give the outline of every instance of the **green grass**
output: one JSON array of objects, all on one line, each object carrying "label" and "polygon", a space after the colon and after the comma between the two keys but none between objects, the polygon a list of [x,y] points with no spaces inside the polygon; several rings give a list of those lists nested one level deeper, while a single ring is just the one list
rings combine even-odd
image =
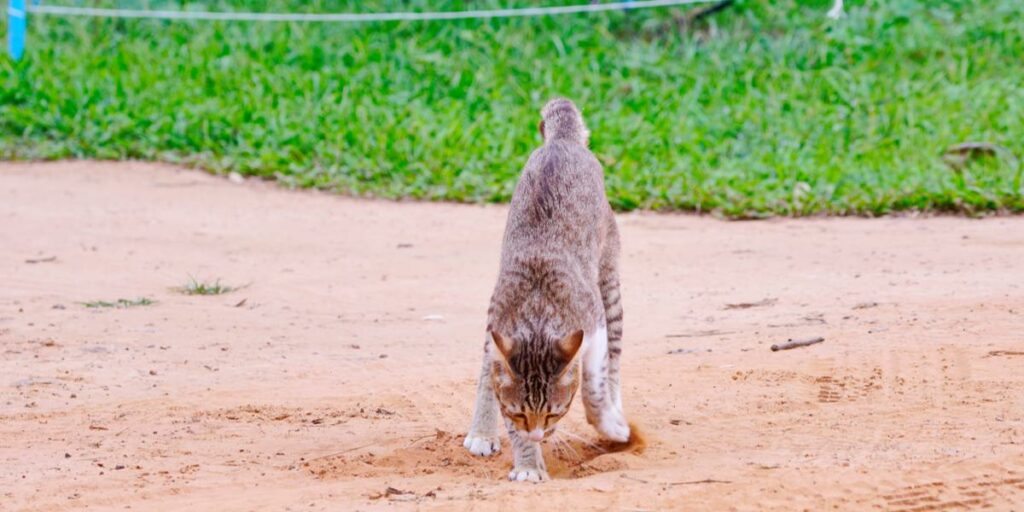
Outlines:
[{"label": "green grass", "polygon": [[235,287],[221,284],[220,280],[212,281],[201,281],[194,278],[190,277],[188,282],[183,286],[177,290],[187,295],[218,295],[228,293],[240,289],[240,287]]},{"label": "green grass", "polygon": [[134,299],[119,299],[114,302],[111,302],[99,300],[81,303],[85,308],[127,308],[141,306],[148,306],[153,304],[156,302],[146,297],[142,297]]},{"label": "green grass", "polygon": [[[578,101],[592,130],[592,148],[605,165],[609,199],[616,208],[684,209],[737,217],[826,213],[876,215],[904,209],[957,212],[1024,211],[1020,166],[1007,159],[988,159],[955,173],[941,161],[944,147],[964,141],[986,141],[1024,154],[1024,23],[1019,0],[878,0],[849,2],[847,17],[835,23],[824,16],[831,1],[743,1],[697,25],[678,29],[670,20],[683,9],[503,20],[349,25],[181,22],[31,18],[27,57],[17,64],[0,57],[0,159],[99,158],[161,160],[278,179],[291,186],[323,188],[349,194],[479,202],[508,200],[526,155],[538,144],[537,110],[551,96],[564,95]],[[530,0],[211,1],[169,3],[156,0],[151,7],[324,12],[363,12],[531,5]],[[100,1],[88,5],[139,6],[139,0]],[[575,3],[580,0],[546,0],[546,5]]]}]

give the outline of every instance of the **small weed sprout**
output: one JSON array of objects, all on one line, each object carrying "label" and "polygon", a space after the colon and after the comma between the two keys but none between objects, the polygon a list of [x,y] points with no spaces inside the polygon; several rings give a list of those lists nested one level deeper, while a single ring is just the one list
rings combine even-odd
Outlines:
[{"label": "small weed sprout", "polygon": [[156,302],[146,297],[140,297],[135,299],[118,299],[113,302],[99,300],[87,302],[83,302],[82,305],[87,308],[126,308],[151,305]]},{"label": "small weed sprout", "polygon": [[176,289],[187,295],[218,295],[228,293],[241,288],[232,286],[221,284],[220,278],[214,281],[201,281],[190,275],[188,282],[183,287]]}]

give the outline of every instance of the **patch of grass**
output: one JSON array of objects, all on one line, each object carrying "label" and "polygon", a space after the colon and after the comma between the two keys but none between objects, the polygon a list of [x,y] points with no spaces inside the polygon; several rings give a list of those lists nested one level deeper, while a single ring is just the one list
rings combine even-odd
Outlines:
[{"label": "patch of grass", "polygon": [[190,277],[188,282],[182,287],[177,290],[187,295],[216,295],[225,294],[240,289],[240,287],[235,287],[221,284],[220,279],[210,282],[197,280],[196,278]]},{"label": "patch of grass", "polygon": [[82,305],[87,308],[126,308],[142,306],[148,306],[156,303],[154,301],[145,297],[140,297],[135,299],[119,299],[113,302],[104,301],[100,300],[88,302],[83,302]]},{"label": "patch of grass", "polygon": [[[555,94],[573,98],[581,107],[593,132],[591,147],[605,166],[608,197],[616,209],[684,209],[735,217],[829,213],[876,215],[905,209],[960,212],[1024,211],[1020,166],[998,159],[953,173],[940,159],[946,146],[966,141],[986,141],[1024,154],[1024,96],[1019,70],[1024,48],[1024,23],[1019,0],[905,0],[850,2],[846,18],[835,22],[824,17],[832,0],[745,0],[692,26],[675,24],[685,8],[553,17],[423,23],[318,24],[31,18],[27,57],[17,64],[0,56],[0,158],[95,158],[160,160],[277,179],[290,186],[322,188],[349,194],[479,202],[508,200],[526,155],[540,142],[536,129],[539,106]],[[152,0],[149,8],[326,12],[379,12],[401,10],[450,10],[534,5],[526,0],[267,0],[210,0],[201,4]],[[139,6],[137,2],[98,0],[89,6]],[[577,3],[581,0],[547,0],[546,5]]]}]

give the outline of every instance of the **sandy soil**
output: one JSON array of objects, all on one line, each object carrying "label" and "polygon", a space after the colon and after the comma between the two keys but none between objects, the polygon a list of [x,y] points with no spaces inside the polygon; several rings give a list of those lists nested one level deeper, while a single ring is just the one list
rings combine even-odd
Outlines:
[{"label": "sandy soil", "polygon": [[[465,454],[460,441],[469,421],[487,300],[496,271],[505,208],[367,201],[230,181],[166,166],[130,163],[5,164],[0,170],[0,510],[128,509],[139,510],[532,510],[525,505],[615,510],[752,509],[1024,510],[1024,218],[830,219],[728,222],[682,215],[622,214],[626,335],[624,401],[629,417],[643,428],[648,448],[606,454],[575,439],[569,451],[546,447],[555,480],[541,485],[504,482],[511,456],[484,461]],[[247,287],[220,296],[186,296],[173,291],[191,275]],[[141,297],[156,300],[150,307],[88,309],[81,302]],[[827,338],[821,345],[772,353],[771,343],[817,334]],[[588,441],[597,440],[577,405],[563,426]]]}]

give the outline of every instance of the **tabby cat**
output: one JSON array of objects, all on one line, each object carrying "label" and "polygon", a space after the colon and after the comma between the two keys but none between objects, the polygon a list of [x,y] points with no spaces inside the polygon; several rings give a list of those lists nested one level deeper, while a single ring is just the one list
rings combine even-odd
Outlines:
[{"label": "tabby cat", "polygon": [[555,99],[543,106],[539,128],[545,144],[532,153],[522,173],[512,199],[504,237],[499,273],[488,311],[487,334],[473,420],[463,446],[476,455],[489,456],[499,452],[498,421],[503,418],[512,445],[514,464],[509,480],[538,481],[549,479],[539,443],[554,431],[559,420],[566,415],[582,380],[582,396],[588,422],[605,438],[625,443],[631,434],[621,406],[619,371],[623,313],[620,301],[618,268],[619,238],[614,216],[606,199],[602,167],[588,148],[589,133],[577,108],[569,99]]}]

